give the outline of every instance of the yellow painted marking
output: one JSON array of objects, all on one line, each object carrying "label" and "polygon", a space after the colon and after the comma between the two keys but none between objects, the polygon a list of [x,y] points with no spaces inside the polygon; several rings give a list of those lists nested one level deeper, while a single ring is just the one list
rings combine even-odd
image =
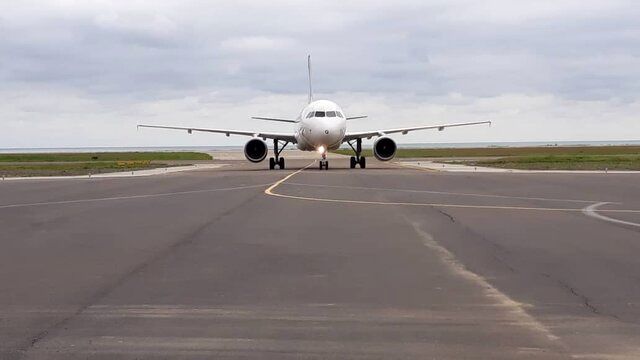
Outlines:
[{"label": "yellow painted marking", "polygon": [[[481,194],[450,192],[428,190],[406,189],[383,188],[375,187],[366,187],[350,186],[332,185],[308,184],[293,182],[288,182],[283,185],[294,186],[316,187],[327,188],[336,188],[360,190],[381,191],[399,192],[440,195],[463,196],[478,197],[521,200],[547,201],[556,202],[571,202],[592,204],[600,201],[590,200],[562,199],[558,199],[534,197],[526,197],[502,195]],[[617,204],[619,203],[607,202],[609,204]]]},{"label": "yellow painted marking", "polygon": [[295,175],[306,169],[310,166],[316,162],[314,161],[306,166],[286,176],[280,180],[274,183],[264,191],[265,194],[273,196],[279,196],[281,195],[272,192],[273,188],[274,189],[282,183],[290,178]]},{"label": "yellow painted marking", "polygon": [[[265,194],[276,197],[300,200],[320,202],[333,203],[373,205],[411,206],[428,207],[440,207],[457,208],[480,209],[503,210],[538,211],[563,212],[582,212],[583,208],[560,208],[538,207],[503,206],[481,205],[452,204],[440,203],[423,203],[401,202],[388,202],[360,200],[337,199],[310,197],[299,196],[282,194],[274,192],[277,187],[290,178],[308,168],[311,164],[290,174],[275,183],[265,190]],[[640,210],[617,209],[604,209],[597,212],[622,213],[640,213]]]}]

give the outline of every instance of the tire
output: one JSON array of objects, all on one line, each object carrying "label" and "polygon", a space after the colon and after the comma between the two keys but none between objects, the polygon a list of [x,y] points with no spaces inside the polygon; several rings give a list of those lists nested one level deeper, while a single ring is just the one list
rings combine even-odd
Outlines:
[{"label": "tire", "polygon": [[285,159],[281,157],[279,160],[278,164],[280,169],[285,169]]},{"label": "tire", "polygon": [[353,169],[356,167],[356,158],[352,156],[351,158],[350,156],[350,168]]},{"label": "tire", "polygon": [[319,169],[322,170],[323,170],[323,163],[321,160],[319,163]]},{"label": "tire", "polygon": [[328,170],[328,161],[325,161],[325,170]]},{"label": "tire", "polygon": [[270,170],[274,170],[275,166],[276,162],[275,164],[275,159],[272,157],[270,157],[269,160],[269,168]]},{"label": "tire", "polygon": [[360,164],[359,164],[362,169],[366,168],[366,159],[365,157],[361,157],[360,160]]}]

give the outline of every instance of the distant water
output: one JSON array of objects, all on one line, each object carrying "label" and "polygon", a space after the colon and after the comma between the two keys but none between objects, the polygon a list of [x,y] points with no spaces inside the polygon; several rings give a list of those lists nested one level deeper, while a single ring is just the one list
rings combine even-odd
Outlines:
[{"label": "distant water", "polygon": [[[640,140],[623,140],[619,141],[548,141],[526,142],[479,142],[457,143],[415,143],[397,144],[401,148],[478,148],[501,147],[536,147],[559,146],[592,146],[635,145],[640,146]],[[242,150],[243,146],[174,146],[172,147],[100,147],[50,148],[0,148],[0,153],[46,153],[69,152],[120,152],[143,151],[201,151],[201,152]]]}]

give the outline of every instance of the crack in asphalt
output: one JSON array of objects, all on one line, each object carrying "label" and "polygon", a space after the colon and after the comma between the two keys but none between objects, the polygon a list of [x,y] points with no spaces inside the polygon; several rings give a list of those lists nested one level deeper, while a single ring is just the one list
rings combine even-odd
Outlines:
[{"label": "crack in asphalt", "polygon": [[543,276],[552,280],[555,280],[558,285],[562,288],[568,291],[571,295],[580,299],[584,307],[589,311],[594,314],[611,318],[622,322],[629,323],[629,321],[626,321],[614,314],[604,313],[602,310],[592,303],[592,301],[589,297],[584,294],[580,292],[574,287],[568,283],[562,280],[554,279],[550,274],[546,273],[542,273]]},{"label": "crack in asphalt", "polygon": [[[497,251],[507,254],[511,252],[500,245],[490,240],[483,235],[473,230],[469,227],[462,223],[457,221],[456,217],[441,209],[433,208],[441,214],[449,218],[451,222],[456,224],[462,228],[462,230],[474,237],[478,238],[492,247]],[[488,254],[497,262],[501,264],[506,267],[509,271],[513,273],[518,271],[512,266],[504,259],[492,251]]]},{"label": "crack in asphalt", "polygon": [[178,249],[191,244],[197,240],[199,234],[203,232],[208,228],[233,213],[262,195],[262,192],[258,192],[252,196],[210,220],[179,240],[154,255],[149,259],[135,266],[113,282],[97,292],[87,301],[79,307],[76,311],[54,323],[31,338],[27,344],[18,347],[17,352],[22,359],[26,354],[40,342],[46,338],[51,332],[64,327],[72,320],[80,315],[93,305],[106,297],[117,288],[123,284],[130,278],[142,272],[154,263],[164,258]]},{"label": "crack in asphalt", "polygon": [[456,221],[454,217],[450,214],[445,211],[440,209],[436,209],[438,212],[446,216],[450,219],[452,223],[455,223]]},{"label": "crack in asphalt", "polygon": [[[507,252],[507,251],[497,244],[489,240],[484,236],[473,231],[465,225],[459,222],[459,226],[461,226],[464,231],[470,233],[475,236],[479,238],[493,246],[496,250],[500,251]],[[509,271],[513,273],[517,272],[515,268],[508,264],[507,261],[502,258],[496,254],[492,252],[490,255],[495,261],[501,264],[506,267]],[[445,211],[440,209],[435,209],[441,214],[449,218],[452,223],[457,223],[456,218],[452,215]]]},{"label": "crack in asphalt", "polygon": [[587,296],[579,292],[573,287],[564,281],[558,280],[558,284],[562,287],[569,291],[572,295],[577,297],[581,299],[584,306],[585,307],[593,313],[596,314],[601,314],[601,312],[596,306],[592,304]]}]

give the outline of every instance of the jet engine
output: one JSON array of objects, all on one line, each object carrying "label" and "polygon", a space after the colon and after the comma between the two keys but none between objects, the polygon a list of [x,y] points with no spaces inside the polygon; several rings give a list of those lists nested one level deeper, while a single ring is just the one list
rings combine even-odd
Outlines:
[{"label": "jet engine", "polygon": [[262,140],[257,138],[253,138],[246,143],[244,147],[244,153],[246,158],[250,161],[256,163],[263,161],[266,157],[268,152],[268,148],[266,143]]},{"label": "jet engine", "polygon": [[373,152],[376,158],[381,161],[388,161],[392,159],[395,155],[397,148],[395,141],[388,137],[383,136],[379,138],[374,142],[373,147]]}]

